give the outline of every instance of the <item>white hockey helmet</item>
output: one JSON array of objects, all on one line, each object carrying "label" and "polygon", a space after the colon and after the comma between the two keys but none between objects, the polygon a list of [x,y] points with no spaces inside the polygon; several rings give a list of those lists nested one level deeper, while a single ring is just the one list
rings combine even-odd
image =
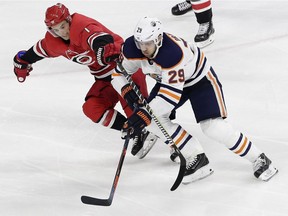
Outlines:
[{"label": "white hockey helmet", "polygon": [[155,52],[152,57],[155,57],[157,54],[159,49],[162,45],[163,31],[163,27],[161,22],[159,19],[155,18],[148,17],[146,16],[139,20],[139,21],[134,31],[134,38],[137,48],[140,49],[140,47],[139,43],[151,42],[152,40],[155,45],[156,45],[156,49]]}]

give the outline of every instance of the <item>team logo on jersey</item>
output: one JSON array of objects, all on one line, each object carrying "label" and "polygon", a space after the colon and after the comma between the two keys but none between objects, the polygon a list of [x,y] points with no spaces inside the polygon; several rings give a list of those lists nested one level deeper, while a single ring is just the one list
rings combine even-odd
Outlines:
[{"label": "team logo on jersey", "polygon": [[79,53],[69,50],[66,51],[66,57],[67,55],[68,59],[72,60],[72,61],[82,65],[90,65],[94,63],[95,61],[95,59],[94,61],[91,55],[89,55],[89,52],[91,51],[86,51],[82,53]]}]

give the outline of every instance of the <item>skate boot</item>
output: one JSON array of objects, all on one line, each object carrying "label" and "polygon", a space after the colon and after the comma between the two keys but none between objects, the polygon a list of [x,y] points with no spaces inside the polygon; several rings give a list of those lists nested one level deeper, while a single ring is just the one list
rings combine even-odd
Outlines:
[{"label": "skate boot", "polygon": [[131,150],[131,154],[135,156],[135,155],[140,159],[144,158],[152,148],[156,142],[158,138],[157,136],[150,132],[145,129],[138,135],[137,134],[133,140],[133,145]]},{"label": "skate boot", "polygon": [[214,41],[214,35],[215,29],[214,29],[212,21],[204,23],[203,23],[199,25],[199,29],[197,34],[194,39],[194,40],[196,44],[199,48],[202,48],[209,45],[210,44]]},{"label": "skate boot", "polygon": [[263,181],[268,181],[279,171],[274,167],[272,165],[272,163],[270,159],[263,153],[256,159],[256,160],[253,164],[253,166],[254,176],[259,179]]},{"label": "skate boot", "polygon": [[182,15],[192,10],[192,6],[190,1],[189,0],[179,3],[173,7],[172,8],[171,10],[172,14],[177,16],[178,15]]},{"label": "skate boot", "polygon": [[208,159],[204,153],[202,153],[197,155],[193,158],[188,158],[186,164],[186,169],[182,182],[184,184],[188,184],[195,181],[205,178],[213,173],[213,171],[211,167],[210,166],[209,161]]}]

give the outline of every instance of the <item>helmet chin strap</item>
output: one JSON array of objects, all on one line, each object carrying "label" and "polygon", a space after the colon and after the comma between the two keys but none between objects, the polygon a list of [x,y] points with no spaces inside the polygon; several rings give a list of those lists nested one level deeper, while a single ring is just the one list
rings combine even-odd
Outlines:
[{"label": "helmet chin strap", "polygon": [[160,46],[159,48],[156,44],[156,48],[155,51],[149,58],[149,59],[153,59],[157,56]]},{"label": "helmet chin strap", "polygon": [[162,37],[158,39],[160,40],[159,41],[156,45],[155,43],[156,48],[154,53],[151,55],[150,59],[152,59],[156,57],[160,48],[162,45],[163,37]]}]

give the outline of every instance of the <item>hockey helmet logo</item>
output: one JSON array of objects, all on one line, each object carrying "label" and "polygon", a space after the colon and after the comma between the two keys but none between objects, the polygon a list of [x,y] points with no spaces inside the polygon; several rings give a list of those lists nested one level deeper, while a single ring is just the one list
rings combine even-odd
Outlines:
[{"label": "hockey helmet logo", "polygon": [[138,33],[134,35],[135,39],[138,41],[142,40],[141,39],[141,34],[143,29],[139,27],[138,26],[135,32]]},{"label": "hockey helmet logo", "polygon": [[66,6],[60,3],[57,3],[57,4],[50,7],[46,10],[45,19],[45,21],[44,21],[47,27],[49,28],[63,21],[63,20],[67,20],[69,23],[71,20],[72,19],[68,9]]},{"label": "hockey helmet logo", "polygon": [[155,21],[151,21],[151,25],[152,27],[156,27],[156,22]]},{"label": "hockey helmet logo", "polygon": [[138,27],[136,31],[137,33],[141,33],[142,32],[142,28]]}]

